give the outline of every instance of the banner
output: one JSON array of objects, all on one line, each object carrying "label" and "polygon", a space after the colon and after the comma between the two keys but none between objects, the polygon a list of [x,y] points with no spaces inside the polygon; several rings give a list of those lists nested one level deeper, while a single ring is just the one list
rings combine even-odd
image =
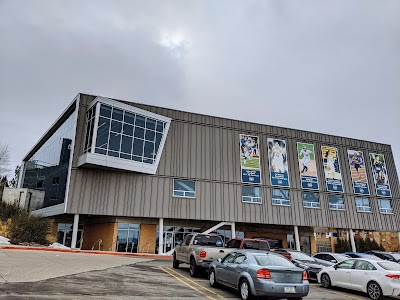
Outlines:
[{"label": "banner", "polygon": [[300,176],[302,189],[319,190],[319,188],[317,172],[315,156],[314,146],[313,144],[303,143],[298,142],[297,145],[298,162],[299,164]]},{"label": "banner", "polygon": [[343,186],[340,166],[339,162],[339,158],[338,149],[334,147],[322,146],[321,149],[324,169],[327,191],[339,192],[343,192]]},{"label": "banner", "polygon": [[286,141],[278,139],[267,138],[268,148],[269,165],[271,185],[275,186],[286,187],[290,187],[289,179],[287,158]]},{"label": "banner", "polygon": [[362,151],[348,150],[348,159],[350,167],[350,171],[353,185],[353,190],[355,194],[366,195],[370,195],[369,187],[366,170],[364,157]]},{"label": "banner", "polygon": [[254,136],[242,134],[240,134],[240,143],[241,165],[241,173],[242,183],[246,183],[261,184],[260,156],[259,149],[259,140],[258,136]]},{"label": "banner", "polygon": [[370,153],[369,155],[373,173],[373,175],[375,186],[377,196],[390,197],[391,197],[391,192],[387,171],[384,155],[380,154]]}]

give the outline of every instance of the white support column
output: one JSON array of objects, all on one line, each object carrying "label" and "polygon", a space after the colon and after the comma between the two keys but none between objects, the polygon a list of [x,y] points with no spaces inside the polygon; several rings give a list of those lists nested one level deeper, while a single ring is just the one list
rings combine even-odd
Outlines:
[{"label": "white support column", "polygon": [[97,102],[96,105],[94,113],[95,113],[95,117],[93,127],[91,150],[91,153],[95,153],[95,148],[97,136],[98,126],[99,117],[100,109],[100,102]]},{"label": "white support column", "polygon": [[295,242],[296,250],[299,251],[301,250],[300,243],[300,239],[298,230],[298,226],[295,225],[294,228],[294,232]]},{"label": "white support column", "polygon": [[354,234],[352,229],[349,229],[350,242],[351,244],[352,252],[357,252],[357,251],[355,243]]},{"label": "white support column", "polygon": [[235,222],[232,222],[231,225],[231,239],[237,238],[236,237],[236,235]]},{"label": "white support column", "polygon": [[158,253],[159,255],[163,254],[164,245],[163,234],[164,234],[163,229],[164,225],[163,227],[163,218],[160,218],[159,221],[159,242]]},{"label": "white support column", "polygon": [[77,238],[78,230],[79,218],[79,214],[75,214],[74,217],[73,229],[72,236],[71,244],[71,248],[74,249],[76,248]]}]

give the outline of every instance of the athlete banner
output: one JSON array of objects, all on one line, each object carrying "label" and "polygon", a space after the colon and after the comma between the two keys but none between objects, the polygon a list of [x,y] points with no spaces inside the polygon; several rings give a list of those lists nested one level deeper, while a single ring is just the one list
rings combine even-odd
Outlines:
[{"label": "athlete banner", "polygon": [[300,176],[302,189],[319,190],[319,186],[317,172],[315,156],[314,146],[313,144],[303,143],[298,142],[297,145],[298,162],[299,164]]},{"label": "athlete banner", "polygon": [[370,153],[369,155],[373,173],[373,175],[375,186],[377,196],[390,197],[391,197],[391,190],[388,177],[386,165],[384,155],[382,154]]},{"label": "athlete banner", "polygon": [[366,170],[364,157],[362,151],[351,150],[347,150],[351,176],[353,185],[353,190],[355,194],[366,195],[370,195],[369,187]]},{"label": "athlete banner", "polygon": [[241,173],[242,183],[262,184],[261,183],[260,156],[259,149],[259,140],[258,136],[254,136],[242,134],[240,134],[240,144],[241,166]]},{"label": "athlete banner", "polygon": [[278,139],[267,138],[269,163],[270,177],[271,185],[275,186],[286,187],[290,186],[288,170],[287,154],[286,147],[286,141]]},{"label": "athlete banner", "polygon": [[339,159],[338,149],[334,147],[322,146],[321,149],[324,169],[326,185],[328,191],[339,192],[343,192],[343,185],[340,166]]}]

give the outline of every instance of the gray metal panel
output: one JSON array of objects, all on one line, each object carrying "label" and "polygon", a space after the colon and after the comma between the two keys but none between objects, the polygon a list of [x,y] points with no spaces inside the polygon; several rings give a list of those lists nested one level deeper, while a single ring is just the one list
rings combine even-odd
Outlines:
[{"label": "gray metal panel", "polygon": [[[348,228],[372,230],[399,230],[400,197],[399,184],[390,146],[369,142],[304,131],[250,123],[171,110],[139,104],[127,103],[134,106],[173,118],[157,173],[153,176],[126,172],[86,170],[77,168],[77,157],[82,154],[84,141],[85,111],[89,102],[93,100],[93,96],[81,95],[81,104],[78,119],[78,128],[67,212],[97,215],[109,215],[156,218],[162,217],[167,218],[241,222],[318,227]],[[239,133],[258,135],[260,139],[263,205],[241,203],[241,186],[239,140]],[[266,140],[269,136],[287,140],[289,166],[291,207],[272,206],[271,201],[271,188],[268,170],[268,157]],[[310,142],[315,146],[320,192],[321,209],[303,208],[302,195],[296,149],[296,142]],[[344,197],[347,211],[341,212],[329,210],[321,153],[322,144],[339,148],[340,163],[344,185]],[[356,212],[346,149],[362,150],[367,161],[367,173],[371,191],[372,214]],[[380,215],[377,205],[369,160],[369,152],[381,152],[385,154],[393,196],[392,205],[395,211],[394,215]],[[196,199],[172,198],[173,178],[190,178],[196,180]]]}]

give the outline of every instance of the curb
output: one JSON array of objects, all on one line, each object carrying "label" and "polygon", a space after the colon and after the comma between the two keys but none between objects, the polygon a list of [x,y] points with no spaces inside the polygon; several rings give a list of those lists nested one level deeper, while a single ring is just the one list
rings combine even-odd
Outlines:
[{"label": "curb", "polygon": [[78,250],[70,249],[59,249],[40,247],[21,246],[7,245],[0,245],[0,250],[13,250],[36,251],[56,252],[69,253],[74,253],[89,254],[108,255],[113,256],[134,257],[138,257],[156,259],[167,259],[169,260],[173,258],[173,256],[167,255],[148,254],[144,253],[126,253],[120,252],[102,251],[82,250],[76,249]]}]

